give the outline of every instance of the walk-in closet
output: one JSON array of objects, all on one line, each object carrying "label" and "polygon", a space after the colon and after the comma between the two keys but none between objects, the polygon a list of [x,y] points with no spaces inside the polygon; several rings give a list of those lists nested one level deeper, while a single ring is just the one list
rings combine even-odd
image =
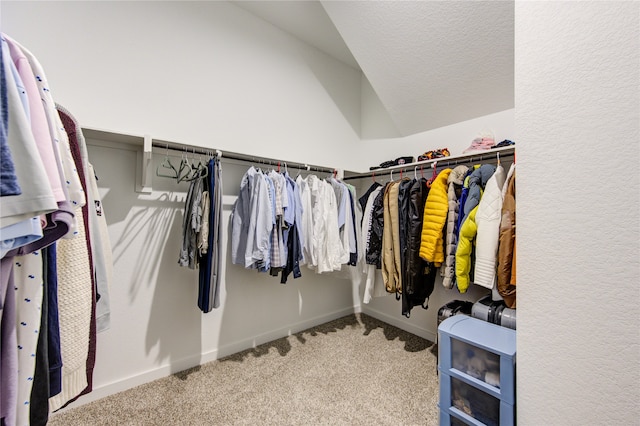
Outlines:
[{"label": "walk-in closet", "polygon": [[640,417],[639,282],[640,271],[640,144],[640,4],[633,2],[573,2],[315,1],[55,1],[1,1],[0,12],[2,39],[2,175],[0,203],[2,266],[0,302],[0,415],[3,425],[132,424],[284,424],[567,425],[635,424]]}]

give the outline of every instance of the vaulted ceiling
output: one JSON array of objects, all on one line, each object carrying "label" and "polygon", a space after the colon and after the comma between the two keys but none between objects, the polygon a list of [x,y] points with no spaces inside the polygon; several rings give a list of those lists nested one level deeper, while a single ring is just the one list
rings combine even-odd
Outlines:
[{"label": "vaulted ceiling", "polygon": [[514,107],[514,3],[510,1],[267,1],[239,1],[235,4],[362,72],[368,80],[394,123],[402,135],[408,135],[452,124]]}]

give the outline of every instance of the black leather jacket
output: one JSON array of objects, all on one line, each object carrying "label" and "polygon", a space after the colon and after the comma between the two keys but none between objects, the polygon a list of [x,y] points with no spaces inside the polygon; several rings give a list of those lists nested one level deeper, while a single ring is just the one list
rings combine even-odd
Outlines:
[{"label": "black leather jacket", "polygon": [[420,248],[424,208],[429,189],[425,179],[412,180],[408,189],[406,199],[400,199],[401,217],[405,218],[406,224],[405,233],[406,249],[403,253],[403,279],[402,314],[409,317],[411,309],[416,306],[421,306],[425,309],[429,306],[425,304],[433,291],[437,269],[422,259],[419,254]]},{"label": "black leather jacket", "polygon": [[411,203],[410,191],[415,181],[416,180],[405,179],[400,184],[398,194],[399,218],[399,236],[400,246],[401,272],[403,292],[406,285],[406,281],[409,275],[407,265],[408,267],[408,244],[410,216],[410,201]]}]

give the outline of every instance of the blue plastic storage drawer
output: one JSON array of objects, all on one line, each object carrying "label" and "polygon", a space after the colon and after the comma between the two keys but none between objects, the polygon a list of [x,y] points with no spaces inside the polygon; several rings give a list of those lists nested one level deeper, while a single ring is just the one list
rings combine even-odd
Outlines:
[{"label": "blue plastic storage drawer", "polygon": [[516,331],[470,317],[462,315],[458,315],[447,319],[440,324],[439,331],[439,371],[471,384],[496,398],[509,404],[515,404],[515,373],[516,351]]},{"label": "blue plastic storage drawer", "polygon": [[464,315],[457,315],[444,320],[438,328],[439,337],[438,341],[440,381],[440,426],[460,425],[489,426],[511,426],[515,424],[515,383],[516,337],[515,330],[503,327]]}]

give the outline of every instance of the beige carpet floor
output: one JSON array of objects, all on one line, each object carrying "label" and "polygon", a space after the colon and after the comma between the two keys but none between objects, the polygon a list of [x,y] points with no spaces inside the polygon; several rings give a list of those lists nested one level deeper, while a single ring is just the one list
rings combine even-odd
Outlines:
[{"label": "beige carpet floor", "polygon": [[438,377],[436,373],[436,348],[433,343],[363,314],[347,316],[296,334],[230,356],[102,399],[65,412],[52,415],[50,425],[296,425],[436,425],[438,421]]}]

